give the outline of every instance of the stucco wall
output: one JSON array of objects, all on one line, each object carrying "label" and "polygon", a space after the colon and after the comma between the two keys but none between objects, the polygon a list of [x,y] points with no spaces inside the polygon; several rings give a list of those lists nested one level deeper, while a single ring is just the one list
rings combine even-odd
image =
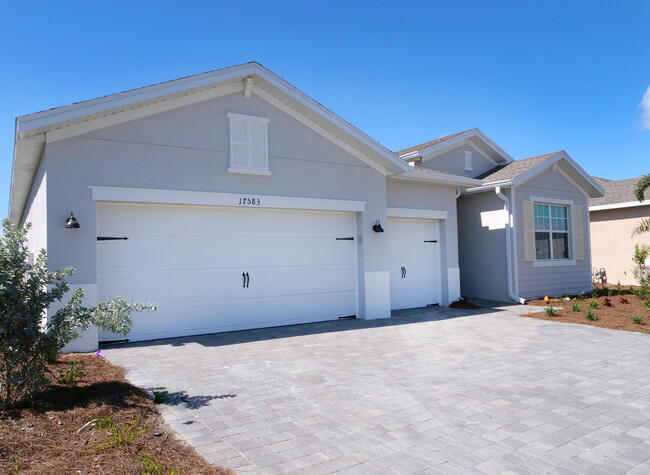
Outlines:
[{"label": "stucco wall", "polygon": [[[471,178],[476,177],[489,170],[493,169],[496,165],[485,158],[474,148],[468,144],[464,144],[457,147],[431,159],[424,161],[418,165],[425,168],[446,172]],[[472,171],[465,171],[465,151],[472,151]]]},{"label": "stucco wall", "polygon": [[[442,269],[441,284],[442,305],[447,305],[458,298],[457,292],[458,282],[453,282],[457,277],[459,265],[458,260],[458,244],[456,198],[456,188],[393,181],[389,180],[387,184],[387,206],[393,208],[402,208],[448,211],[447,219],[440,220],[441,248],[441,265]],[[385,230],[390,233],[390,228]]]},{"label": "stucco wall", "polygon": [[[359,289],[364,289],[364,272],[388,271],[387,246],[383,237],[372,232],[372,224],[378,219],[385,222],[386,188],[384,176],[289,116],[254,95],[246,100],[241,92],[213,100],[181,108],[46,145],[45,158],[48,168],[48,199],[49,207],[48,238],[53,268],[71,265],[78,269],[70,281],[74,284],[96,283],[95,204],[88,189],[89,185],[148,188],[358,200],[366,201],[366,211],[359,214],[358,229],[362,239],[358,241],[360,274]],[[229,135],[226,115],[232,112],[269,118],[268,134],[271,177],[229,174],[226,170],[229,165]],[[65,230],[64,223],[71,210],[82,227],[77,230]],[[360,313],[364,312],[365,301],[362,297]]]},{"label": "stucco wall", "polygon": [[[545,295],[558,296],[588,292],[592,289],[591,279],[588,202],[586,196],[558,171],[548,170],[536,176],[515,189],[515,203],[514,214],[516,226],[517,272],[517,291],[520,296],[527,299],[540,297]],[[532,262],[525,262],[523,215],[523,201],[537,201],[537,197],[552,203],[556,200],[562,200],[582,207],[584,254],[584,259],[575,261],[575,264],[564,265],[560,262],[552,266],[537,266]],[[569,244],[570,254],[569,260],[573,260],[574,236],[571,232]],[[569,219],[569,229],[573,228],[571,213]]]},{"label": "stucco wall", "polygon": [[632,231],[642,219],[650,218],[650,205],[644,206],[590,212],[592,257],[593,267],[605,268],[608,282],[612,284],[619,282],[623,285],[632,285],[637,284],[632,273],[633,264],[632,259],[635,244],[650,245],[650,233],[632,237]]},{"label": "stucco wall", "polygon": [[[500,301],[509,301],[507,279],[505,227],[489,229],[482,220],[482,213],[486,213],[503,210],[503,202],[491,191],[473,194],[463,195],[458,199],[458,225],[459,255],[461,282],[461,292],[464,297],[486,299]],[[503,190],[504,194],[509,197],[509,190]]]}]

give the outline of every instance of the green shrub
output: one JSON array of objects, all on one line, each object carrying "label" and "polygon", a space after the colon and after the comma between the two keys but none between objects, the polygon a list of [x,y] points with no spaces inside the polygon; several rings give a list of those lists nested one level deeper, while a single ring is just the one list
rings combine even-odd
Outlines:
[{"label": "green shrub", "polygon": [[83,453],[86,455],[98,452],[111,447],[124,447],[128,445],[137,437],[148,430],[151,426],[140,426],[140,419],[136,416],[133,423],[121,426],[113,420],[113,416],[109,415],[96,420],[96,428],[100,431],[105,432],[109,435],[109,440],[103,444],[94,447]]},{"label": "green shrub", "polygon": [[597,319],[596,315],[593,311],[589,310],[588,310],[585,315],[586,318],[591,321],[596,321]]},{"label": "green shrub", "polygon": [[556,316],[557,314],[556,310],[551,306],[546,308],[545,307],[545,312],[547,316]]},{"label": "green shrub", "polygon": [[48,271],[46,252],[42,249],[34,264],[29,264],[26,237],[30,225],[14,228],[6,218],[3,223],[4,234],[0,239],[0,410],[13,406],[24,398],[32,397],[48,383],[46,363],[55,361],[60,349],[92,325],[117,333],[127,334],[131,327],[131,313],[135,311],[155,310],[154,306],[141,303],[128,303],[123,299],[117,298],[90,308],[82,307],[83,290],[79,289],[73,294],[69,302],[54,314],[46,324],[42,317],[53,302],[61,301],[70,288],[64,278],[73,273],[72,267],[59,271]]},{"label": "green shrub", "polygon": [[83,366],[76,361],[72,361],[68,370],[59,369],[58,372],[57,381],[58,383],[72,386],[76,386],[78,382],[85,374],[83,370]]},{"label": "green shrub", "polygon": [[584,293],[585,292],[581,292],[576,298],[577,300],[582,301],[586,299],[586,297]]},{"label": "green shrub", "polygon": [[571,308],[573,312],[577,312],[581,311],[580,304],[578,302],[574,302]]},{"label": "green shrub", "polygon": [[590,301],[589,304],[590,308],[595,309],[597,309],[599,307],[598,302],[594,300],[595,301]]},{"label": "green shrub", "polygon": [[633,316],[632,319],[632,321],[636,324],[643,324],[643,320],[642,317],[637,316]]}]

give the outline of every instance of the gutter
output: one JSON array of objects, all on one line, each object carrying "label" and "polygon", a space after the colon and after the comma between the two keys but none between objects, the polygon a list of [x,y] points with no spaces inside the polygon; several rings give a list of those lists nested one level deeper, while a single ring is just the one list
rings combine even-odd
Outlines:
[{"label": "gutter", "polygon": [[496,186],[495,193],[504,203],[504,207],[507,216],[506,229],[506,257],[507,271],[508,293],[509,298],[521,304],[525,304],[525,300],[515,294],[513,288],[512,265],[512,245],[511,236],[510,213],[510,204],[509,200],[501,191],[501,186]]}]

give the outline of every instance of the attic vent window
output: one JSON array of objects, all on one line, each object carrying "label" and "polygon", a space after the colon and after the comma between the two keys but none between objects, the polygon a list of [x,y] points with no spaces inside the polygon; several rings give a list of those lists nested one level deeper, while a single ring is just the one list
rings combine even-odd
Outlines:
[{"label": "attic vent window", "polygon": [[227,117],[229,121],[230,137],[230,165],[228,169],[229,173],[260,175],[265,176],[270,176],[268,157],[268,138],[267,127],[271,119],[244,115],[233,113],[228,113]]},{"label": "attic vent window", "polygon": [[464,170],[467,171],[473,171],[472,164],[472,151],[466,151],[464,152],[465,156],[465,165]]}]

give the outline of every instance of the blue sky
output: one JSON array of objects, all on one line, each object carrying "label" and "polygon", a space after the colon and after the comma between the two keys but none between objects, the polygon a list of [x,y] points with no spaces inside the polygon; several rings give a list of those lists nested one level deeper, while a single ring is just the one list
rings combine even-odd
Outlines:
[{"label": "blue sky", "polygon": [[650,172],[650,26],[650,1],[356,1],[352,0],[235,2],[148,1],[45,2],[26,0],[0,3],[0,214],[7,215],[13,153],[15,117],[100,96],[256,60],[387,147],[396,150],[476,126],[516,159],[564,149],[592,175],[615,179],[636,177]]}]

